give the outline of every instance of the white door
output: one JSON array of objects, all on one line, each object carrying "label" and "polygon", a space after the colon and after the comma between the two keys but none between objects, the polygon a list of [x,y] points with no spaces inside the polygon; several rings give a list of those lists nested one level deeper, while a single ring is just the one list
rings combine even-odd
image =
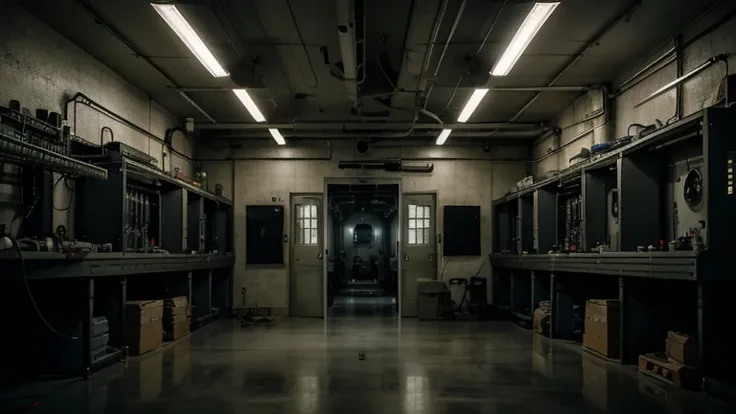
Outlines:
[{"label": "white door", "polygon": [[290,281],[290,315],[302,317],[323,317],[323,260],[324,256],[322,195],[300,195],[292,197],[291,209],[292,225],[292,245]]},{"label": "white door", "polygon": [[422,278],[436,279],[437,271],[437,242],[435,229],[436,217],[435,198],[434,194],[404,194],[402,205],[402,253],[401,264],[402,268],[401,279],[401,317],[416,317],[417,311],[417,279]]}]

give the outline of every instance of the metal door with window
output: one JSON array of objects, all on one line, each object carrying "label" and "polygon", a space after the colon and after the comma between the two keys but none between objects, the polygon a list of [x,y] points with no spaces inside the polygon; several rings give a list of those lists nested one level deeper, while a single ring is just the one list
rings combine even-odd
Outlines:
[{"label": "metal door with window", "polygon": [[417,279],[422,278],[436,279],[437,271],[437,248],[435,228],[436,217],[435,194],[403,194],[402,227],[402,243],[401,306],[401,316],[406,317],[416,317],[417,302]]},{"label": "metal door with window", "polygon": [[301,195],[292,197],[292,246],[290,281],[290,315],[304,317],[323,317],[323,256],[324,258],[322,195]]}]

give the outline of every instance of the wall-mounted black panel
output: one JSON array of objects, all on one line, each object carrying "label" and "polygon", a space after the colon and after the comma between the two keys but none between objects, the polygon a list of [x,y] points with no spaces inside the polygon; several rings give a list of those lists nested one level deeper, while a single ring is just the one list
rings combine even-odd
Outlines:
[{"label": "wall-mounted black panel", "polygon": [[283,206],[274,205],[272,206],[246,206],[246,264],[283,264],[283,243],[282,239],[284,232],[284,210]]},{"label": "wall-mounted black panel", "polygon": [[445,236],[443,252],[444,256],[477,256],[481,254],[480,237],[480,206],[444,206],[444,232]]}]

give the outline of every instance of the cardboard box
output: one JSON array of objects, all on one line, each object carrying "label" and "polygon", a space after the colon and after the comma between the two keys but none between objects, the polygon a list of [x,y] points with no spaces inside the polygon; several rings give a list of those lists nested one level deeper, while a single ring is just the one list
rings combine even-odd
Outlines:
[{"label": "cardboard box", "polygon": [[169,298],[164,300],[164,303],[165,307],[170,308],[184,308],[188,307],[188,301],[186,297],[184,296],[178,296],[180,297]]},{"label": "cardboard box", "polygon": [[165,305],[163,317],[163,336],[165,341],[174,341],[184,336],[189,333],[190,328],[191,308],[186,297],[181,296],[164,300]]},{"label": "cardboard box", "polygon": [[698,366],[698,353],[697,344],[694,337],[686,334],[669,331],[665,340],[666,348],[666,355],[673,361],[688,366]]},{"label": "cardboard box", "polygon": [[702,382],[702,378],[697,369],[670,361],[666,354],[653,353],[644,355],[640,355],[639,360],[638,369],[640,373],[651,376],[681,388],[692,389],[699,389]]},{"label": "cardboard box", "polygon": [[533,331],[549,336],[550,328],[551,315],[549,311],[545,309],[538,308],[534,311],[533,316]]},{"label": "cardboard box", "polygon": [[620,327],[620,304],[618,300],[588,300],[586,303],[583,342],[584,346],[608,358],[619,358],[620,353],[619,349]]},{"label": "cardboard box", "polygon": [[167,341],[173,341],[181,338],[189,334],[190,330],[190,323],[188,319],[184,321],[166,326],[164,330],[164,339]]},{"label": "cardboard box", "polygon": [[162,323],[163,313],[163,301],[159,300],[147,301],[132,301],[126,302],[126,340],[131,355],[139,355],[159,348],[162,344],[162,337],[163,327]]}]

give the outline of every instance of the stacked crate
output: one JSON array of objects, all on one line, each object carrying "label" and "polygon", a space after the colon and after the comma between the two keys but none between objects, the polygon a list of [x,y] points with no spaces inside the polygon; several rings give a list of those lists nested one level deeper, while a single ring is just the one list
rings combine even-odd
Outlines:
[{"label": "stacked crate", "polygon": [[189,305],[186,297],[181,296],[164,300],[163,331],[163,337],[165,341],[174,341],[188,334],[190,331],[191,307]]},{"label": "stacked crate", "polygon": [[109,326],[107,318],[103,316],[94,317],[92,323],[92,360],[96,361],[104,357],[107,353],[107,346],[109,339]]},{"label": "stacked crate", "polygon": [[681,388],[694,389],[700,388],[702,380],[698,369],[699,363],[696,339],[689,335],[672,331],[669,331],[665,341],[666,353],[650,353],[639,356],[639,372],[656,378]]}]

